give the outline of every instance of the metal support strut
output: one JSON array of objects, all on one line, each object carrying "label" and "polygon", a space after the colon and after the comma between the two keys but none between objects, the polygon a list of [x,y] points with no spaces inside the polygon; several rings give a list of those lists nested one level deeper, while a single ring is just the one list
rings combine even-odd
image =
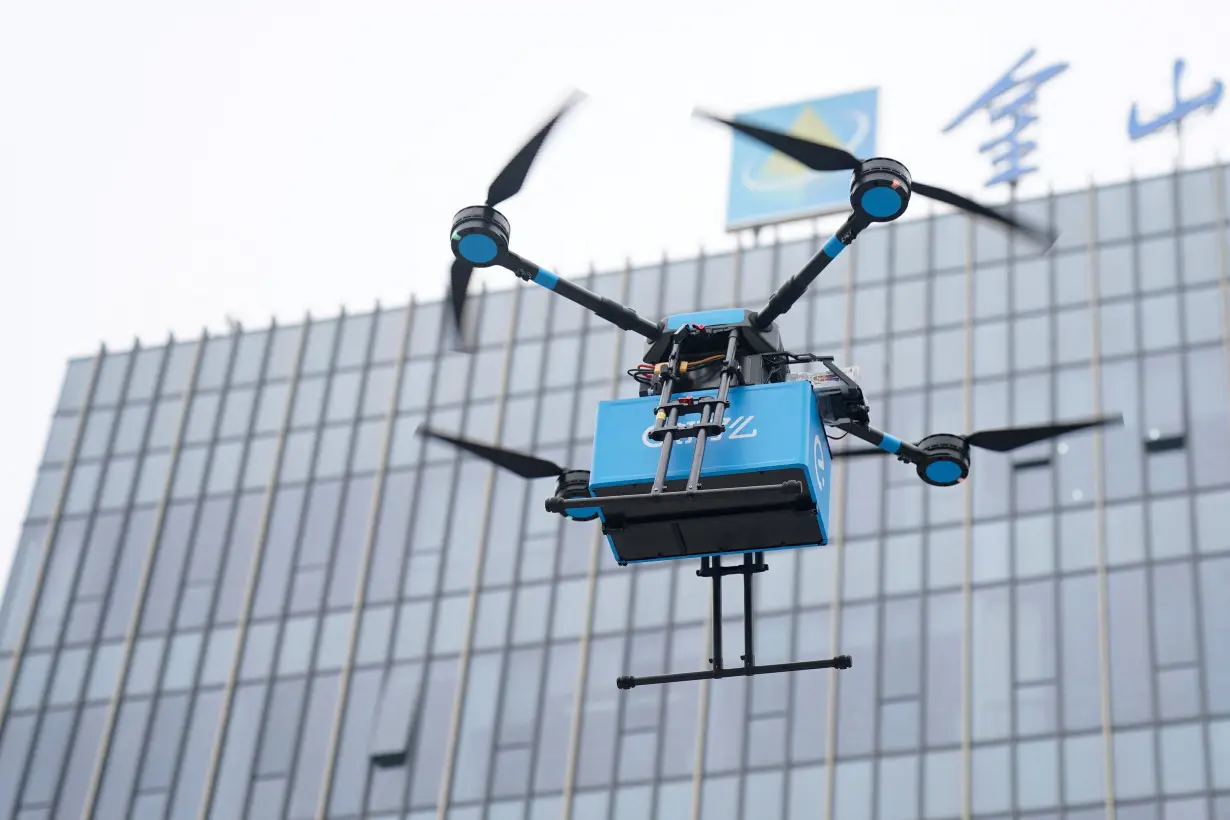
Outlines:
[{"label": "metal support strut", "polygon": [[724,432],[724,413],[729,401],[729,389],[732,378],[737,371],[736,354],[738,335],[737,330],[731,330],[728,339],[716,401],[704,404],[701,410],[701,415],[689,478],[686,489],[687,493],[693,493],[698,489],[703,457],[710,424]]},{"label": "metal support strut", "polygon": [[[753,575],[768,570],[761,552],[743,554],[743,563],[737,566],[722,566],[720,557],[703,557],[697,575],[712,578],[712,647],[711,668],[703,671],[640,677],[622,676],[617,679],[617,688],[627,690],[637,686],[786,672],[831,668],[848,670],[852,665],[852,659],[848,654],[825,660],[769,664],[757,666],[754,661],[754,617],[752,587]],[[722,576],[743,575],[744,623],[744,650],[741,667],[724,668],[722,658],[722,607],[721,584]]]},{"label": "metal support strut", "polygon": [[[729,403],[729,392],[732,381],[738,370],[736,355],[738,339],[738,330],[729,331],[717,395],[674,400],[673,395],[676,380],[682,375],[681,349],[685,338],[702,332],[701,328],[694,325],[685,325],[675,333],[663,377],[659,403],[655,409],[655,421],[649,437],[662,442],[655,478],[650,493],[654,496],[661,495],[665,490],[669,465],[674,443],[680,438],[695,437],[696,443],[686,488],[688,495],[696,494],[699,487],[706,441],[710,435],[720,435],[725,431],[724,412]],[[699,413],[700,419],[697,424],[680,427],[679,416]]]}]

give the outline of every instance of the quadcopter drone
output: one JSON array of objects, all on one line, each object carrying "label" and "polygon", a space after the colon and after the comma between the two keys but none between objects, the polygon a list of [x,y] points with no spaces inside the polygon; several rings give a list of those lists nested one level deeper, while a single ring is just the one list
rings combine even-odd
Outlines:
[{"label": "quadcopter drone", "polygon": [[[904,164],[888,158],[858,159],[843,150],[707,114],[700,115],[747,135],[817,171],[851,170],[851,214],[830,240],[758,310],[724,309],[672,315],[656,322],[566,280],[509,250],[510,223],[495,207],[518,192],[550,131],[574,103],[573,97],[533,137],[491,184],[486,204],[463,209],[454,216],[451,235],[453,256],[450,299],[457,331],[462,332],[466,287],[475,268],[500,266],[647,340],[642,364],[628,372],[640,384],[639,397],[598,402],[591,469],[569,469],[536,457],[421,428],[420,433],[452,444],[525,478],[557,478],[556,493],[545,501],[546,510],[574,521],[598,521],[618,565],[700,558],[699,576],[712,579],[713,651],[709,669],[690,673],[618,678],[618,687],[851,666],[851,657],[757,666],[753,654],[752,575],[766,571],[765,552],[828,545],[831,459],[888,453],[913,466],[923,483],[951,488],[969,477],[972,447],[1001,453],[1084,429],[1123,421],[1119,415],[1058,424],[986,430],[967,435],[934,434],[912,444],[871,426],[868,406],[856,380],[827,356],[787,351],[774,321],[790,309],[823,270],[870,225],[894,221],[906,211],[912,192],[1004,224],[1050,247],[1054,236],[948,191],[914,182]],[[721,578],[743,575],[745,650],[741,667],[722,667]],[[826,428],[835,428],[874,446],[832,453]],[[817,363],[825,369],[819,374],[791,374],[791,365]],[[742,563],[723,565],[723,558],[742,556]]]}]

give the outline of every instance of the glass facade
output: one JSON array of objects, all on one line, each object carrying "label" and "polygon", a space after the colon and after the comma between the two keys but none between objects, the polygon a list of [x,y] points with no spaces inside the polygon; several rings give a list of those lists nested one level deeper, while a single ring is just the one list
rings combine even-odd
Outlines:
[{"label": "glass facade", "polygon": [[[789,348],[858,364],[876,425],[904,438],[1121,411],[1125,426],[1003,455],[976,452],[969,483],[933,490],[893,459],[837,463],[830,548],[768,554],[769,572],[756,577],[758,663],[852,654],[854,668],[617,691],[616,676],[702,669],[708,657],[709,589],[691,562],[618,568],[593,524],[571,524],[542,510],[551,482],[526,482],[414,434],[422,421],[577,466],[588,464],[596,401],[636,393],[624,371],[640,360],[641,342],[532,285],[473,297],[474,354],[456,352],[439,302],[99,355],[70,362],[0,613],[0,818],[504,820],[883,820],[979,818],[1230,818],[1230,369],[1227,306],[1230,172],[1221,166],[1024,202],[1020,211],[1063,230],[1050,255],[954,214],[868,230],[781,322]],[[819,247],[822,237],[578,278],[646,315],[759,303]],[[742,652],[741,597],[727,595],[726,657]]]}]

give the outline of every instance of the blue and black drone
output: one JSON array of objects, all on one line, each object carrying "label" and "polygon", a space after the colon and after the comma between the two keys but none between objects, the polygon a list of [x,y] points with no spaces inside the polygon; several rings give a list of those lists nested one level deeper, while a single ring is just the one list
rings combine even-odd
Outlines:
[{"label": "blue and black drone", "polygon": [[[642,364],[628,372],[640,384],[639,397],[599,402],[590,470],[571,469],[537,458],[422,428],[421,433],[452,444],[527,479],[556,477],[556,493],[545,502],[547,511],[575,521],[598,521],[618,564],[700,558],[699,576],[712,578],[713,619],[711,668],[700,672],[617,679],[618,687],[850,666],[850,657],[756,666],[753,651],[752,575],[767,570],[766,551],[827,546],[832,457],[826,427],[840,430],[875,446],[836,453],[840,457],[890,454],[915,467],[920,480],[935,487],[955,487],[969,476],[971,448],[1005,452],[1076,431],[1121,421],[1121,417],[1103,417],[1058,424],[979,431],[969,435],[934,434],[912,444],[872,427],[861,387],[828,356],[786,351],[774,321],[798,301],[812,281],[868,226],[895,220],[905,212],[912,193],[939,200],[1020,231],[1050,247],[1053,236],[943,189],[915,183],[902,163],[886,158],[859,160],[843,150],[704,114],[818,171],[851,170],[851,216],[795,276],[786,281],[760,310],[727,309],[671,315],[658,322],[570,282],[509,250],[509,222],[495,207],[519,191],[544,140],[575,100],[569,100],[514,158],[491,186],[486,205],[465,208],[454,217],[451,240],[454,257],[450,299],[457,330],[461,331],[466,290],[474,268],[500,266],[579,305],[620,328],[648,339]],[[745,649],[740,668],[722,666],[721,578],[743,575]],[[792,374],[791,365],[817,363],[825,369],[819,374]],[[737,565],[722,560],[742,555]]]}]

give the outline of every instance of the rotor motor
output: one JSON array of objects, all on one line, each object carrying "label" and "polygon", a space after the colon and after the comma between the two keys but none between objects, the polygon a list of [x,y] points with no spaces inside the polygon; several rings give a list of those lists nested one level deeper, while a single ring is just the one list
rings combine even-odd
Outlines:
[{"label": "rotor motor", "polygon": [[[586,470],[565,470],[559,477],[554,498],[561,499],[587,498],[591,497],[589,486],[590,472]],[[598,508],[565,509],[562,514],[567,518],[578,521],[588,521],[596,519],[598,515]]]},{"label": "rotor motor", "polygon": [[462,209],[453,218],[451,237],[452,252],[459,259],[476,267],[488,267],[496,264],[507,252],[510,234],[510,226],[506,217],[492,207],[486,206],[473,206]]},{"label": "rotor motor", "polygon": [[943,487],[953,486],[961,482],[968,476],[970,463],[968,446],[962,437],[946,434],[935,434],[925,438],[916,445],[925,455],[925,459],[917,465],[917,473],[924,482],[932,486]]},{"label": "rotor motor", "polygon": [[901,216],[906,211],[912,190],[912,177],[904,165],[892,159],[876,157],[861,161],[853,174],[850,195],[852,208],[871,222],[890,222]]}]

